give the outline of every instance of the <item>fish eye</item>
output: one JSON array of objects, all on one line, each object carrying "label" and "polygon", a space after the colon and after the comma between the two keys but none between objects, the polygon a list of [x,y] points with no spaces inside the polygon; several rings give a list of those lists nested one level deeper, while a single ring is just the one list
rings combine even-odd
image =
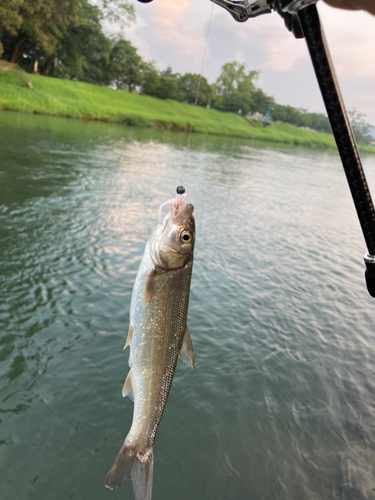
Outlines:
[{"label": "fish eye", "polygon": [[184,232],[183,230],[180,236],[180,239],[182,243],[190,243],[192,240],[192,234],[188,231],[185,230]]}]

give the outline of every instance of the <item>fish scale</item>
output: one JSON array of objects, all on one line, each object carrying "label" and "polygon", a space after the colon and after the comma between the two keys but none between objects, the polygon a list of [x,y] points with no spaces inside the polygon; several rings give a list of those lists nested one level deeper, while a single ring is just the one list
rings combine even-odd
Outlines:
[{"label": "fish scale", "polygon": [[[131,439],[147,436],[147,440],[144,444],[145,448],[153,446],[156,430],[162,416],[173,378],[177,359],[180,351],[185,332],[189,298],[190,285],[193,261],[192,260],[182,269],[174,270],[155,277],[155,282],[152,300],[148,308],[144,308],[144,315],[139,326],[134,328],[134,332],[130,350],[129,366],[131,367],[133,379],[138,381],[133,385],[134,397],[135,402],[132,427],[130,433]],[[141,275],[135,286],[138,296],[137,301],[142,301],[144,283]],[[147,370],[143,370],[143,366],[149,366]],[[149,255],[144,255],[148,259]]]}]

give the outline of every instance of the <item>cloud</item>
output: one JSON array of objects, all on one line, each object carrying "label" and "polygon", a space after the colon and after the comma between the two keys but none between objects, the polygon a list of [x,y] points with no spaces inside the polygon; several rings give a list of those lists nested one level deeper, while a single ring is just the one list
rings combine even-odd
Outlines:
[{"label": "cloud", "polygon": [[165,28],[168,28],[172,27],[174,29],[177,23],[185,11],[190,8],[190,4],[188,0],[157,0],[154,5],[153,14],[153,21],[158,25]]},{"label": "cloud", "polygon": [[349,12],[331,8],[324,4],[321,4],[319,10],[327,40],[335,67],[335,69],[339,77],[348,78],[360,78],[370,76],[375,78],[375,17],[360,11],[351,11]]},{"label": "cloud", "polygon": [[[249,69],[261,70],[259,85],[266,92],[274,96],[278,102],[317,111],[324,111],[323,104],[304,40],[297,40],[287,31],[281,18],[275,13],[252,19],[245,23],[236,23],[230,15],[215,5],[203,74],[211,83],[219,76],[222,65],[235,59],[245,63]],[[200,71],[212,5],[209,0],[156,0],[149,4],[136,3],[137,21],[125,34],[138,48],[144,59],[153,59],[160,70],[169,66],[181,73]],[[318,8],[334,64],[347,106],[367,114],[371,122],[375,123],[375,17],[362,12],[340,11],[320,2]]]},{"label": "cloud", "polygon": [[246,23],[240,24],[235,23],[226,13],[221,13],[215,16],[209,44],[209,56],[223,63],[235,59],[234,54],[240,54],[241,60],[253,69],[271,68],[276,71],[283,72],[291,71],[299,60],[309,58],[304,42],[300,40],[296,40],[285,28],[283,20],[276,13],[250,20]]},{"label": "cloud", "polygon": [[154,60],[161,70],[170,65],[175,71],[186,72],[199,72],[200,68],[199,62],[203,53],[205,44],[204,27],[201,19],[207,19],[212,4],[207,0],[202,9],[202,3],[195,0],[156,0],[150,4],[136,6],[138,19],[136,23],[127,34],[138,48],[143,57]]}]

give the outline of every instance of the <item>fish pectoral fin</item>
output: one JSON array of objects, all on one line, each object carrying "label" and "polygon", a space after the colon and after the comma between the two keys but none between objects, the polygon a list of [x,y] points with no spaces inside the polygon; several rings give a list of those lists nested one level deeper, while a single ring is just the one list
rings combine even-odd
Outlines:
[{"label": "fish pectoral fin", "polygon": [[130,370],[126,378],[122,391],[122,396],[124,397],[128,396],[133,402],[134,400],[134,396],[132,382],[132,375],[131,370]]},{"label": "fish pectoral fin", "polygon": [[187,327],[186,328],[181,349],[179,355],[180,359],[187,364],[194,370],[195,370],[195,361],[193,347],[189,331]]},{"label": "fish pectoral fin", "polygon": [[144,299],[144,303],[146,306],[150,303],[152,296],[154,285],[155,271],[154,267],[149,273],[145,274],[145,280]]},{"label": "fish pectoral fin", "polygon": [[130,323],[129,327],[127,339],[125,344],[124,349],[129,345],[131,344],[132,339],[134,331],[134,326],[131,324]]}]

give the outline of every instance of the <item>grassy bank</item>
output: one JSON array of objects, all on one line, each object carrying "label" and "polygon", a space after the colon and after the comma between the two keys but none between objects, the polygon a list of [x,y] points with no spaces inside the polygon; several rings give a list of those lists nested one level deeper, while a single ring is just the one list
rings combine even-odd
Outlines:
[{"label": "grassy bank", "polygon": [[[160,100],[146,96],[141,96],[94,85],[27,74],[16,71],[0,71],[0,108],[7,110],[67,117],[71,118],[97,120],[137,126],[165,128],[165,129],[187,131],[193,125],[193,132],[245,138],[290,144],[335,148],[334,137],[322,133],[306,131],[288,124],[280,124],[272,123],[268,129],[249,122],[237,115],[201,108],[170,100]],[[375,154],[375,148],[361,146],[360,150]]]}]

